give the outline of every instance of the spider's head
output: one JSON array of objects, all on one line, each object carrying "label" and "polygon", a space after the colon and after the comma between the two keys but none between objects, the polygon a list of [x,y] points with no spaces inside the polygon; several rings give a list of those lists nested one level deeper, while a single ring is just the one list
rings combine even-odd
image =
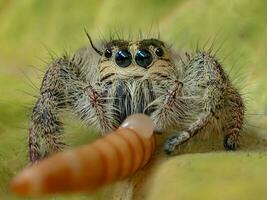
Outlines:
[{"label": "spider's head", "polygon": [[137,41],[113,40],[104,44],[104,47],[102,51],[98,51],[101,57],[100,56],[99,64],[98,68],[100,73],[100,81],[107,81],[115,78],[118,79],[122,79],[141,78],[143,77],[151,79],[165,78],[169,76],[170,69],[173,69],[174,64],[171,58],[171,52],[162,41],[155,39],[146,39]]}]

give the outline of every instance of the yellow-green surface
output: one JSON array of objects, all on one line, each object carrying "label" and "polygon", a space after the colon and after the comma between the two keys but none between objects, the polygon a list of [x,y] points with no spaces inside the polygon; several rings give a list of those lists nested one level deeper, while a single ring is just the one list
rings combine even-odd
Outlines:
[{"label": "yellow-green surface", "polygon": [[[170,0],[135,0],[81,0],[77,1],[63,0],[54,1],[28,0],[17,1],[11,0],[0,0],[0,199],[17,199],[9,194],[7,185],[10,179],[17,171],[27,164],[27,136],[28,118],[34,99],[31,95],[37,94],[43,72],[50,59],[49,53],[60,55],[66,51],[72,53],[79,47],[88,43],[83,31],[84,27],[96,38],[107,37],[110,31],[121,30],[125,33],[142,31],[148,33],[151,26],[154,33],[160,30],[161,38],[181,48],[191,50],[195,48],[199,42],[200,46],[210,45],[214,40],[214,46],[221,49],[217,56],[222,60],[225,68],[240,86],[248,104],[248,123],[247,127],[254,126],[254,132],[262,137],[267,136],[266,118],[263,114],[267,112],[267,25],[267,1],[263,0]],[[149,199],[211,199],[261,199],[267,199],[266,182],[267,172],[265,168],[267,163],[265,149],[261,142],[257,143],[253,138],[253,148],[244,146],[239,152],[229,154],[224,152],[196,154],[197,150],[203,148],[198,144],[197,148],[192,146],[194,153],[189,154],[183,150],[183,155],[179,155],[170,159],[159,166],[154,176],[150,177],[151,181],[145,195]],[[96,134],[91,134],[79,123],[69,123],[71,119],[67,119],[66,140],[72,145],[78,145],[94,139]],[[88,199],[88,196],[75,195],[70,197],[44,198],[45,199]]]},{"label": "yellow-green surface", "polygon": [[266,186],[267,182],[266,175],[267,153],[227,153],[211,153],[199,154],[197,153],[192,155],[183,155],[171,160],[167,161],[158,169],[153,178],[153,182],[147,198],[148,200],[161,199],[158,197],[166,197],[166,199],[188,199],[192,200],[205,199],[214,199],[218,200],[233,199],[266,199]]}]

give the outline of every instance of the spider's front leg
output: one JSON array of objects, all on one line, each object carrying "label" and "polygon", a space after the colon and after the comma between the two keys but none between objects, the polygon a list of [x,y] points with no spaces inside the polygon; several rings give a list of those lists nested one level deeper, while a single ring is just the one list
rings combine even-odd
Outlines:
[{"label": "spider's front leg", "polygon": [[65,85],[66,87],[65,80],[68,75],[68,69],[70,64],[67,58],[60,58],[52,63],[45,75],[40,89],[40,94],[34,107],[32,111],[29,132],[29,147],[30,161],[34,162],[44,157],[53,152],[61,150],[65,145],[62,141],[62,133],[63,129],[62,124],[59,118],[59,114],[61,110],[66,108],[67,104],[65,96],[66,94]]},{"label": "spider's front leg", "polygon": [[239,93],[238,90],[233,87],[228,87],[226,91],[225,98],[225,111],[224,109],[225,120],[223,121],[224,135],[225,133],[224,140],[224,146],[226,150],[235,150],[239,145],[239,140],[240,132],[243,126],[244,117],[245,111],[245,106]]},{"label": "spider's front leg", "polygon": [[[191,123],[188,128],[176,135],[168,139],[165,145],[164,149],[167,154],[169,154],[174,151],[176,146],[184,143],[207,127],[211,123],[212,119],[216,118],[217,122],[222,124],[221,125],[228,128],[224,130],[225,137],[224,144],[225,148],[233,150],[236,148],[238,141],[243,119],[243,112],[239,111],[243,109],[243,107],[238,107],[241,105],[242,101],[241,97],[230,92],[229,91],[233,89],[221,66],[215,58],[204,52],[200,52],[193,56],[186,67],[183,83],[188,94],[197,94],[203,97],[198,100],[203,103],[195,105],[200,105],[203,107],[198,115],[197,120]],[[189,113],[194,110],[188,110],[188,108],[184,107],[185,113]],[[232,124],[230,128],[228,124]],[[233,114],[238,112],[240,114]]]},{"label": "spider's front leg", "polygon": [[[167,154],[170,154],[176,149],[174,148],[184,143],[204,129],[205,129],[210,122],[212,118],[217,110],[219,102],[221,98],[222,93],[219,89],[217,84],[211,83],[213,84],[209,85],[205,88],[205,92],[203,97],[204,98],[200,100],[203,101],[203,105],[204,107],[202,113],[199,113],[198,119],[190,124],[188,128],[180,133],[169,138],[165,144],[164,149]],[[192,111],[188,110],[187,109],[186,113]]]},{"label": "spider's front leg", "polygon": [[88,83],[78,84],[73,91],[72,94],[74,101],[72,108],[74,113],[83,121],[88,125],[96,128],[103,134],[107,133],[114,129],[118,126],[118,121],[117,123],[116,118],[114,115],[114,111],[111,103],[113,98],[108,96],[108,86],[97,82],[93,84]]}]

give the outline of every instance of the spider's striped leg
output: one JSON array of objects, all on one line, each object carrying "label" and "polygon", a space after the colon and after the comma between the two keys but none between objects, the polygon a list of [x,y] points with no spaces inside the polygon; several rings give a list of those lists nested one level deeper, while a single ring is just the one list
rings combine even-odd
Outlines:
[{"label": "spider's striped leg", "polygon": [[[221,66],[215,58],[207,53],[201,52],[193,56],[190,60],[186,69],[185,76],[189,77],[184,79],[188,81],[193,80],[190,84],[195,84],[192,92],[199,91],[199,95],[202,95],[202,111],[198,115],[198,119],[190,124],[187,129],[176,135],[168,139],[166,143],[164,148],[166,153],[169,154],[175,150],[175,147],[187,141],[195,135],[207,128],[211,121],[215,118],[224,126],[232,120],[233,120],[231,128],[228,128],[229,131],[226,136],[225,143],[225,149],[235,149],[238,139],[239,131],[241,128],[243,113],[241,112],[236,116],[231,117],[230,121],[225,121],[225,115],[233,113],[236,113],[237,108],[242,101],[239,95],[231,95],[235,97],[231,99],[228,94],[229,89],[233,89]],[[242,105],[240,109],[243,110]],[[184,84],[188,84],[185,81]],[[221,113],[227,113],[223,115]],[[228,103],[232,101],[232,103]]]},{"label": "spider's striped leg", "polygon": [[60,58],[52,63],[52,64],[47,71],[44,77],[40,91],[40,94],[36,103],[32,111],[29,132],[29,148],[30,160],[33,162],[38,160],[44,157],[53,152],[61,150],[65,145],[62,141],[62,133],[63,129],[62,124],[59,118],[59,114],[61,110],[66,108],[65,95],[63,87],[64,86],[63,75],[65,78],[67,73],[68,75],[69,62],[67,58]]},{"label": "spider's striped leg", "polygon": [[95,84],[93,85],[89,83],[85,84],[84,83],[80,85],[76,85],[76,88],[73,92],[74,103],[72,108],[74,113],[83,121],[89,126],[92,126],[96,128],[103,134],[107,133],[115,129],[119,125],[117,120],[117,116],[115,115],[115,111],[111,103],[114,99],[108,96],[107,86]]},{"label": "spider's striped leg", "polygon": [[243,102],[241,97],[237,90],[233,88],[228,88],[227,92],[226,93],[227,97],[225,102],[227,110],[226,111],[225,115],[227,116],[225,121],[224,122],[224,146],[226,150],[235,150],[238,146],[239,148],[239,139],[241,130],[243,126],[244,114],[245,110]]},{"label": "spider's striped leg", "polygon": [[155,130],[153,131],[157,133],[161,133],[163,132],[170,127],[176,127],[177,117],[179,118],[179,114],[181,110],[177,106],[177,98],[181,96],[181,93],[183,85],[181,81],[176,81],[174,85],[163,95],[153,101],[146,109],[147,110],[152,110],[151,117],[155,125]]}]

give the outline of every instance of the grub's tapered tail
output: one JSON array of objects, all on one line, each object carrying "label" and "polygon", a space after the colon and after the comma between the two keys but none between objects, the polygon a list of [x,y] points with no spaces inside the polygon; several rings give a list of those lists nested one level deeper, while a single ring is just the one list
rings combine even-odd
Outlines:
[{"label": "grub's tapered tail", "polygon": [[155,149],[155,138],[153,135],[153,123],[147,116],[140,114],[129,116],[117,130],[98,140],[91,144],[72,150],[63,152],[56,154],[25,169],[15,177],[11,183],[11,192],[24,196],[66,192],[76,192],[80,191],[93,192],[103,185],[128,177],[147,164],[151,157]]}]

